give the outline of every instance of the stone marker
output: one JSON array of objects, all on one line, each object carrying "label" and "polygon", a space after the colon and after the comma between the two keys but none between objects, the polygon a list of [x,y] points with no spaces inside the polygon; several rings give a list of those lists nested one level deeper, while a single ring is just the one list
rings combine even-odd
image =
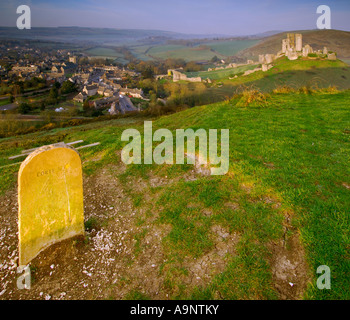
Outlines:
[{"label": "stone marker", "polygon": [[19,233],[19,265],[26,265],[44,249],[56,242],[78,235],[84,235],[83,191],[82,182],[82,169],[81,160],[79,154],[72,148],[63,143],[40,147],[29,155],[21,165],[18,176],[18,193],[19,213],[18,217]]}]

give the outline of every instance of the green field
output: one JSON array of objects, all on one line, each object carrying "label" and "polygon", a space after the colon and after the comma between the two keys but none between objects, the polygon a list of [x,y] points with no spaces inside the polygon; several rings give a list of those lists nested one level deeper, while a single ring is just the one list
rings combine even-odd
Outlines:
[{"label": "green field", "polygon": [[[193,47],[179,44],[169,44],[147,45],[130,45],[129,48],[135,57],[140,60],[147,61],[155,59],[181,58],[187,61],[198,61],[209,60],[215,56],[221,59],[223,59],[234,55],[240,51],[252,46],[258,42],[257,40],[225,40],[221,41],[209,41]],[[120,63],[123,56],[110,47],[104,47],[100,46],[86,50],[84,51],[91,56],[100,57],[117,58]]]},{"label": "green field", "polygon": [[172,58],[182,58],[189,61],[209,60],[216,55],[220,58],[224,58],[235,55],[238,52],[252,46],[258,42],[257,40],[225,40],[223,41],[213,41],[205,42],[200,45],[197,45],[193,47],[182,45],[172,44],[174,45],[161,45],[149,46],[151,45],[135,46],[130,48],[135,56],[137,58],[141,60],[153,59],[151,57],[163,59]]},{"label": "green field", "polygon": [[[152,129],[167,128],[174,134],[177,128],[230,129],[230,167],[227,175],[217,176],[194,173],[192,165],[130,165],[122,169],[118,153],[126,143],[120,140],[121,133],[128,128],[137,128],[143,135],[143,123],[138,119],[114,120],[71,128],[60,129],[0,140],[0,166],[12,163],[6,157],[19,153],[23,149],[63,140],[67,142],[83,139],[85,143],[101,142],[101,146],[80,150],[83,163],[84,181],[97,181],[84,192],[100,193],[104,183],[111,181],[118,183],[118,193],[122,194],[121,203],[115,200],[115,189],[106,186],[102,194],[109,199],[106,206],[123,206],[124,210],[115,216],[106,218],[106,209],[99,209],[100,202],[94,203],[95,209],[87,208],[85,215],[93,218],[114,237],[118,237],[115,231],[123,217],[131,217],[128,227],[132,257],[122,253],[112,255],[113,259],[101,272],[123,267],[123,277],[112,286],[108,280],[89,283],[89,292],[82,290],[79,297],[118,299],[122,298],[183,299],[349,299],[350,275],[350,227],[350,167],[350,91],[330,92],[271,94],[262,104],[254,101],[244,106],[245,99],[240,95],[229,101],[194,108],[155,120]],[[72,243],[65,252],[68,267],[75,255],[79,266],[85,265],[87,257],[92,255],[93,233],[87,233],[88,241],[72,253]],[[18,166],[1,168],[0,188],[2,193],[15,189]],[[33,283],[33,290],[28,290],[27,297],[43,282],[48,293],[55,292],[56,279],[44,274],[45,269],[35,259],[36,277],[43,277]],[[331,290],[318,290],[316,268],[326,264],[331,270]],[[75,290],[69,267],[56,269],[57,277],[66,279],[65,291],[68,295]],[[43,253],[48,266],[56,261]],[[149,259],[154,267],[147,269]],[[99,269],[104,267],[103,261],[99,261]],[[293,289],[287,282],[294,283]]]},{"label": "green field", "polygon": [[210,71],[188,72],[185,74],[189,77],[201,77],[202,79],[206,79],[208,78],[212,80],[226,79],[235,75],[252,69],[257,68],[257,65],[245,65],[247,66],[242,66],[235,68],[222,69],[218,70]]},{"label": "green field", "polygon": [[116,59],[118,62],[123,63],[128,63],[128,61],[126,61],[123,54],[115,51],[115,50],[111,48],[101,47],[94,47],[96,48],[92,48],[85,51],[85,53],[92,57],[97,58],[105,58]]},{"label": "green field", "polygon": [[225,58],[225,56],[216,53],[210,50],[209,46],[203,46],[189,47],[178,45],[168,45],[162,46],[153,47],[149,50],[148,50],[147,54],[155,58],[165,59],[170,58],[181,58],[187,61],[197,61],[208,60],[212,59],[215,55],[219,58]]},{"label": "green field", "polygon": [[152,47],[149,45],[144,45],[140,46],[134,46],[129,48],[134,56],[138,59],[144,61],[149,61],[154,59],[147,55],[146,56],[147,51]]},{"label": "green field", "polygon": [[155,55],[168,52],[171,51],[173,51],[186,49],[189,47],[182,45],[161,45],[157,46],[151,46],[148,51],[149,54],[151,55]]},{"label": "green field", "polygon": [[0,99],[0,106],[7,105],[5,104],[10,104],[11,102],[10,103],[10,98],[5,98],[7,99]]},{"label": "green field", "polygon": [[232,40],[228,41],[222,41],[208,42],[204,44],[206,45],[220,54],[226,56],[233,56],[237,54],[240,51],[250,47],[258,43],[260,41],[256,40]]}]

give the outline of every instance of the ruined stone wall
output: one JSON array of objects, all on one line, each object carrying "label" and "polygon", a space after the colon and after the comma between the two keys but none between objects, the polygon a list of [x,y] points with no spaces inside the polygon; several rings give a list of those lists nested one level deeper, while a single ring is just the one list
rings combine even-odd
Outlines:
[{"label": "ruined stone wall", "polygon": [[298,52],[302,51],[302,34],[295,34],[295,48],[297,52],[298,50]]}]

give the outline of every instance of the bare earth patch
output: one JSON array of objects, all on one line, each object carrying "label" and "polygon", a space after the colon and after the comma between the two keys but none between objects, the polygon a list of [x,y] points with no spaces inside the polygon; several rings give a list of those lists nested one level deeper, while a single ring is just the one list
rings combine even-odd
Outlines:
[{"label": "bare earth patch", "polygon": [[[117,177],[126,167],[105,167],[94,176],[84,176],[84,201],[85,221],[95,220],[92,228],[86,231],[85,237],[77,237],[54,244],[39,254],[31,263],[32,286],[30,290],[19,290],[16,285],[17,277],[18,248],[17,216],[18,212],[17,199],[17,190],[10,191],[0,199],[0,251],[1,255],[0,274],[1,280],[0,299],[121,299],[132,290],[140,290],[152,299],[168,299],[173,291],[164,287],[164,273],[160,273],[160,267],[167,262],[162,245],[162,239],[172,230],[170,226],[152,224],[157,215],[157,211],[140,227],[136,218],[144,215],[145,208],[141,207],[135,208],[131,199]],[[212,276],[225,268],[224,257],[226,253],[232,253],[236,239],[231,237],[226,231],[221,231],[220,227],[214,227],[213,234],[218,238],[214,249],[199,259],[185,257],[184,264],[189,273],[183,283],[191,287],[200,284],[205,285]],[[169,179],[153,176],[148,183],[141,179],[137,184],[137,191],[147,191],[148,186],[157,186],[175,182]],[[136,252],[136,238],[140,233],[144,233],[141,243],[142,249]],[[203,173],[192,172],[194,177]]]},{"label": "bare earth patch", "polygon": [[308,284],[311,280],[308,266],[305,260],[305,256],[303,248],[300,243],[298,234],[295,234],[287,240],[286,245],[283,240],[273,243],[269,245],[272,255],[270,262],[273,275],[274,285],[279,294],[280,299],[298,300],[303,298],[303,294]]},{"label": "bare earth patch", "polygon": [[[108,166],[92,176],[84,176],[84,201],[85,221],[93,221],[85,236],[69,239],[53,245],[39,254],[31,263],[32,284],[30,290],[18,290],[16,284],[18,276],[16,272],[18,259],[17,202],[17,189],[8,191],[5,196],[0,197],[0,299],[124,299],[131,290],[138,290],[152,299],[170,299],[177,291],[165,284],[174,267],[184,270],[183,274],[174,273],[174,283],[185,286],[188,293],[196,286],[206,286],[218,274],[224,271],[228,260],[236,254],[235,249],[240,236],[219,225],[212,225],[210,232],[214,245],[212,249],[196,259],[184,255],[182,262],[170,263],[168,253],[164,251],[163,240],[171,230],[171,226],[155,224],[160,208],[152,208],[155,201],[148,188],[179,182],[179,179],[194,179],[207,174],[207,170],[191,170],[182,177],[170,179],[152,174],[147,181],[134,177],[122,183],[117,176],[125,171],[124,164],[117,166]],[[300,299],[309,279],[303,251],[296,235],[288,240],[287,246],[283,241],[271,244],[270,249],[272,253],[271,264],[276,289],[280,294],[281,299]],[[144,192],[144,204],[136,208],[128,191],[132,185],[138,193]],[[239,209],[239,203],[229,202],[224,205],[233,210]],[[209,216],[214,213],[209,209],[203,209],[203,214]],[[251,191],[252,185],[243,185],[247,192]],[[189,203],[188,207],[199,205]],[[143,223],[139,222],[144,217]]]}]

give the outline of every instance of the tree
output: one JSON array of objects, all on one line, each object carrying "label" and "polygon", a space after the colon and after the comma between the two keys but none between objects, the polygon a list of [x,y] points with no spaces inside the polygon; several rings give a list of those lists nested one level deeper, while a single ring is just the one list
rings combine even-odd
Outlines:
[{"label": "tree", "polygon": [[61,87],[61,92],[62,94],[66,94],[76,91],[76,89],[75,84],[68,80],[64,82],[63,83]]},{"label": "tree", "polygon": [[187,72],[196,72],[201,70],[201,66],[198,64],[192,61],[187,63],[184,69]]},{"label": "tree", "polygon": [[149,66],[145,68],[141,73],[142,78],[145,79],[152,79],[154,75],[154,71],[153,71],[152,67]]},{"label": "tree", "polygon": [[40,106],[40,110],[43,111],[45,110],[46,106],[45,101],[41,101]]},{"label": "tree", "polygon": [[19,112],[22,114],[26,114],[30,112],[31,110],[31,108],[29,104],[24,102],[20,104],[19,107]]},{"label": "tree", "polygon": [[13,87],[12,94],[16,96],[17,95],[19,95],[23,93],[24,92],[23,83],[17,83],[13,85]]},{"label": "tree", "polygon": [[49,98],[53,99],[57,99],[58,97],[58,90],[56,86],[54,86],[50,89]]},{"label": "tree", "polygon": [[60,84],[59,82],[55,81],[53,86],[58,89],[59,89],[61,85]]},{"label": "tree", "polygon": [[215,55],[211,60],[212,64],[213,63],[220,61],[220,59]]}]

